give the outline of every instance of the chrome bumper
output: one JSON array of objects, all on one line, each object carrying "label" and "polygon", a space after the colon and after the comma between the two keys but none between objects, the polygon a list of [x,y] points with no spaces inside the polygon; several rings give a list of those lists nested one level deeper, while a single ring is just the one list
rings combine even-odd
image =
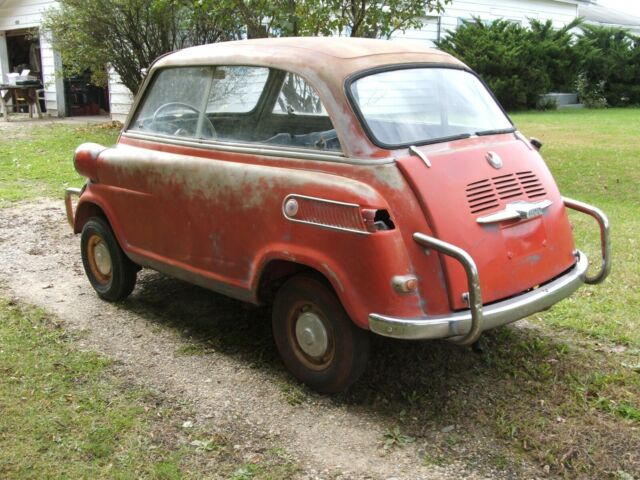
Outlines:
[{"label": "chrome bumper", "polygon": [[[546,309],[575,292],[584,283],[589,261],[582,252],[578,252],[578,260],[575,266],[562,276],[536,289],[513,298],[482,307],[482,321],[480,327],[480,332],[516,321],[539,311]],[[404,319],[375,314],[369,314],[369,326],[372,331],[381,335],[395,338],[421,340],[428,339],[438,339],[465,336],[470,332],[472,325],[472,315],[470,309],[448,315]]]},{"label": "chrome bumper", "polygon": [[70,187],[65,189],[65,207],[66,211],[67,219],[72,228],[74,227],[74,214],[73,205],[71,197],[74,196],[80,196],[84,188],[78,188]]},{"label": "chrome bumper", "polygon": [[447,338],[460,345],[469,345],[476,341],[483,331],[510,323],[546,309],[575,292],[584,283],[594,284],[602,282],[610,272],[611,264],[611,251],[608,219],[600,210],[583,203],[564,198],[565,206],[594,217],[598,221],[601,236],[602,264],[597,274],[587,275],[588,261],[584,253],[576,251],[577,260],[575,265],[561,276],[535,289],[512,298],[484,306],[482,302],[480,281],[475,263],[469,254],[460,248],[432,237],[419,233],[413,235],[414,240],[426,249],[434,249],[459,261],[467,274],[469,310],[443,315],[414,318],[396,318],[374,313],[369,315],[369,326],[372,331],[383,336],[405,339],[438,339]]}]

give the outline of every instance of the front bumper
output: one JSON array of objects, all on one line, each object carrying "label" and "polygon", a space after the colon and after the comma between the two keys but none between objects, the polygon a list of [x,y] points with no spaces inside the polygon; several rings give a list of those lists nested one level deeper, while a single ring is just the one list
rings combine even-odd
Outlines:
[{"label": "front bumper", "polygon": [[605,214],[595,207],[567,198],[563,198],[565,207],[593,217],[598,223],[600,231],[602,259],[600,268],[594,276],[587,273],[589,263],[584,253],[576,251],[577,262],[571,269],[560,276],[537,288],[511,298],[485,306],[482,302],[481,285],[476,264],[467,252],[456,246],[418,232],[413,235],[414,240],[427,250],[433,249],[456,260],[464,267],[467,278],[469,310],[442,315],[413,318],[397,318],[374,313],[369,315],[369,326],[371,331],[384,336],[405,339],[434,339],[447,338],[460,345],[469,345],[475,342],[485,330],[510,323],[546,309],[575,292],[583,283],[592,284],[600,283],[608,276],[611,266],[611,246],[608,220]]},{"label": "front bumper", "polygon": [[[536,289],[506,300],[487,305],[482,307],[482,324],[480,328],[480,332],[516,321],[532,314],[546,309],[575,292],[585,281],[588,264],[586,256],[581,252],[577,252],[577,261],[573,268],[558,278]],[[470,310],[445,315],[416,318],[396,318],[375,314],[369,314],[369,325],[371,330],[378,334],[389,337],[414,340],[437,339],[466,336],[472,328],[472,315]]]}]

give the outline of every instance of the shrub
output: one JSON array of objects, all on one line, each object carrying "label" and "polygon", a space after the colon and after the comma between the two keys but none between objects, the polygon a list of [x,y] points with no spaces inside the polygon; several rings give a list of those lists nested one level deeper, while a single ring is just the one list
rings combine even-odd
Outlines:
[{"label": "shrub", "polygon": [[607,100],[604,95],[604,91],[606,83],[605,81],[593,82],[589,81],[585,72],[581,72],[577,77],[575,86],[580,100],[587,108],[603,108],[607,107]]},{"label": "shrub", "polygon": [[551,21],[541,22],[533,19],[527,28],[507,20],[497,20],[487,25],[477,17],[471,21],[465,22],[455,31],[448,31],[446,37],[438,43],[438,47],[458,57],[478,73],[488,84],[505,108],[511,110],[535,108],[540,95],[553,90],[563,90],[572,89],[575,78],[571,67],[577,63],[577,51],[573,48],[574,36],[570,31],[581,23],[577,19],[561,29],[554,29]]},{"label": "shrub", "polygon": [[590,95],[597,94],[605,98],[607,103],[612,106],[640,105],[640,37],[634,36],[624,29],[608,27],[599,27],[586,25],[582,27],[583,32],[576,43],[575,48],[580,59],[581,79],[581,88],[586,89],[586,100],[590,101]]}]

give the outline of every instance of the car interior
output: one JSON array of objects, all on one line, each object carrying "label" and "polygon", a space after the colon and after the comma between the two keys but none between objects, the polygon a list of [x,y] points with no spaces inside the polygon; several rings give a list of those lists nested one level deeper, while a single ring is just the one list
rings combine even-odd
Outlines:
[{"label": "car interior", "polygon": [[[201,106],[180,98],[180,92],[173,98],[166,94],[166,102],[151,110],[145,106],[146,97],[129,129],[173,136],[240,143],[259,143],[268,145],[321,150],[341,150],[340,143],[331,121],[314,89],[299,76],[276,69],[269,69],[260,92],[249,92],[246,96],[256,95],[255,105],[248,111],[241,111],[245,105],[224,104],[224,108],[216,108],[221,99],[210,99],[204,115],[200,116]],[[231,69],[235,67],[216,67],[213,77],[215,81],[230,83],[230,74],[224,72],[224,68]],[[154,90],[156,80],[147,90]],[[226,91],[225,95],[230,96],[234,93]],[[225,111],[236,107],[238,111]]]}]

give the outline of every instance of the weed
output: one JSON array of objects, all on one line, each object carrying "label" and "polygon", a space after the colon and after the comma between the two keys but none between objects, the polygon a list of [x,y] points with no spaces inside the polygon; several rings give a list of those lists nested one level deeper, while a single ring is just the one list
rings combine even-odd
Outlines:
[{"label": "weed", "polygon": [[403,447],[411,443],[415,443],[415,438],[404,434],[401,432],[399,426],[396,426],[392,429],[387,431],[384,435],[384,450],[389,450],[398,447]]},{"label": "weed", "polygon": [[184,345],[178,348],[175,353],[178,356],[203,356],[206,352],[204,346],[197,344],[187,344],[189,345]]}]

